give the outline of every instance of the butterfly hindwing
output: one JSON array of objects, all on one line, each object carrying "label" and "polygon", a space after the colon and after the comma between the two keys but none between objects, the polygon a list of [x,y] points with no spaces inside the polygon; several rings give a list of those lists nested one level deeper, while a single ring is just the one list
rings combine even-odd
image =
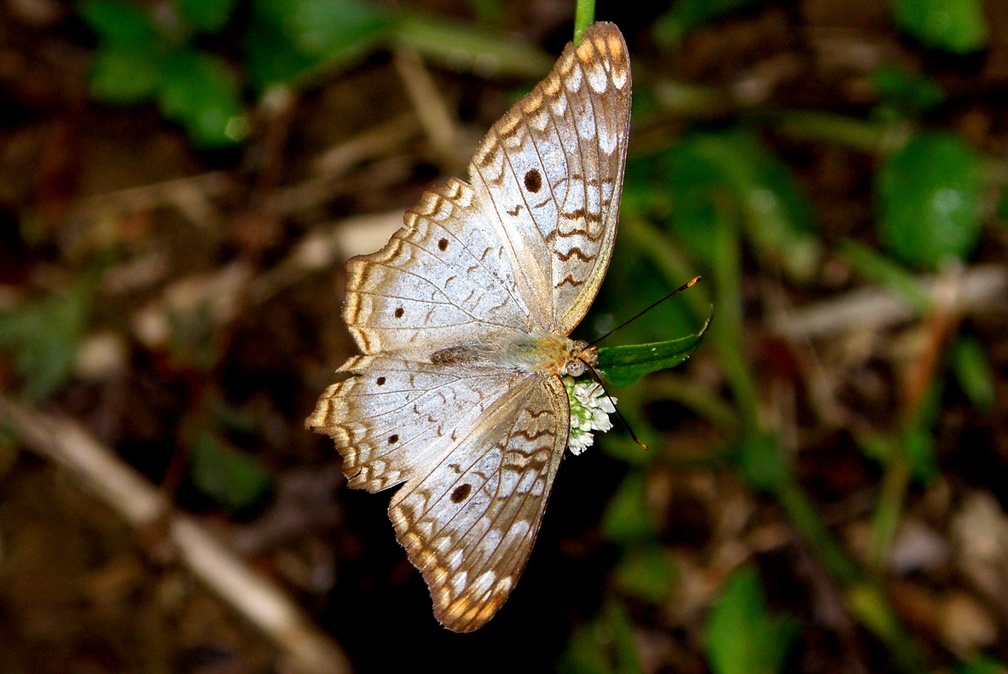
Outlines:
[{"label": "butterfly hindwing", "polygon": [[391,500],[389,512],[399,539],[428,584],[438,620],[453,631],[471,631],[483,625],[507,599],[528,559],[566,443],[569,425],[569,405],[563,383],[556,377],[533,375],[522,380],[486,410],[479,424],[455,428],[456,446],[425,473],[404,484]]},{"label": "butterfly hindwing", "polygon": [[451,368],[425,363],[378,356],[358,356],[347,361],[338,371],[356,373],[352,377],[330,386],[319,399],[315,412],[308,418],[306,425],[333,438],[343,457],[343,469],[351,487],[379,491],[413,478],[441,460],[456,444],[454,439],[459,429],[477,424],[484,413],[496,403],[520,377],[495,369]]}]

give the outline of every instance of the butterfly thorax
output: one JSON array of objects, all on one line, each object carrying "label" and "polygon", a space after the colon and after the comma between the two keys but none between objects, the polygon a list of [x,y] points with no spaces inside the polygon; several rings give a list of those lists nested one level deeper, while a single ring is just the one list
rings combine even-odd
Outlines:
[{"label": "butterfly thorax", "polygon": [[523,333],[498,340],[490,340],[449,347],[431,354],[431,363],[450,365],[469,365],[499,367],[514,369],[519,371],[579,376],[587,369],[597,365],[598,349],[581,340],[572,340],[562,335]]}]

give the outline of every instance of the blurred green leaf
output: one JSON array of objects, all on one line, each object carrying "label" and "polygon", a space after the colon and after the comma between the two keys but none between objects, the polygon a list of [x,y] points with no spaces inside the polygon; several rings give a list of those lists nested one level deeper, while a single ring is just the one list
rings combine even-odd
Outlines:
[{"label": "blurred green leaf", "polygon": [[791,462],[781,446],[777,437],[773,434],[752,432],[738,441],[734,448],[738,467],[745,481],[753,491],[764,493],[778,493],[790,479],[792,471]]},{"label": "blurred green leaf", "polygon": [[673,561],[667,550],[658,545],[648,545],[640,549],[634,548],[626,551],[614,571],[617,586],[625,594],[655,605],[661,605],[672,595],[677,579],[677,570]]},{"label": "blurred green leaf", "polygon": [[611,386],[627,386],[637,382],[644,376],[652,372],[673,367],[680,364],[690,356],[700,344],[713,318],[713,314],[697,334],[677,339],[648,344],[600,348],[597,370]]},{"label": "blurred green leaf", "polygon": [[646,491],[646,478],[642,471],[634,470],[627,474],[619,488],[608,503],[600,526],[602,535],[607,540],[624,545],[636,542],[653,540],[658,530],[655,519],[647,502]]},{"label": "blurred green leaf", "polygon": [[13,351],[17,370],[23,379],[23,395],[30,401],[41,401],[51,396],[67,384],[72,377],[79,349],[90,313],[93,291],[90,280],[84,280],[70,292],[60,295],[53,295],[8,311],[0,312],[0,347]]},{"label": "blurred green leaf", "polygon": [[936,476],[940,472],[934,450],[935,441],[933,432],[928,428],[914,427],[907,432],[902,439],[903,450],[909,462],[911,470],[911,476],[921,482],[927,482]]},{"label": "blurred green leaf", "polygon": [[292,83],[319,63],[317,58],[299,52],[278,26],[262,20],[254,20],[243,37],[244,58],[248,76],[252,87],[261,94],[272,86]]},{"label": "blurred green leaf", "polygon": [[992,411],[996,404],[995,376],[990,363],[981,344],[975,339],[971,337],[961,336],[955,342],[952,349],[952,367],[964,393],[977,408],[983,411]]},{"label": "blurred green leaf", "polygon": [[395,43],[414,49],[425,57],[454,69],[501,77],[537,79],[545,75],[553,65],[557,55],[547,53],[534,44],[510,39],[498,32],[482,30],[469,24],[418,14],[404,13],[397,18],[393,35]]},{"label": "blurred green leaf", "polygon": [[201,431],[196,436],[190,454],[189,475],[195,487],[231,511],[240,511],[256,505],[267,495],[271,487],[271,478],[268,472],[254,459],[233,448],[209,431]]},{"label": "blurred green leaf", "polygon": [[954,669],[955,674],[1006,674],[1008,671],[1008,663],[999,660],[991,656],[982,655],[978,657],[973,657],[966,661],[957,663]]},{"label": "blurred green leaf", "polygon": [[142,46],[110,44],[98,48],[92,62],[89,85],[89,93],[94,100],[121,105],[138,103],[152,99],[160,83],[164,62],[163,52],[155,44]]},{"label": "blurred green leaf", "polygon": [[976,246],[981,232],[980,203],[983,186],[983,172],[979,155],[958,137],[943,133],[925,133],[913,139],[899,152],[885,161],[876,174],[875,189],[879,210],[880,227],[879,236],[889,251],[902,261],[915,266],[934,269],[948,258],[967,259]]},{"label": "blurred green leaf", "polygon": [[966,53],[978,50],[986,46],[988,38],[988,30],[983,7],[983,0],[891,0],[894,19],[899,27],[912,35],[923,44],[955,53]]},{"label": "blurred green leaf", "polygon": [[289,83],[319,67],[337,68],[359,59],[387,36],[393,22],[392,15],[379,5],[350,0],[255,0],[250,30],[244,41],[250,77],[257,89],[262,90],[274,84]]},{"label": "blurred green leaf", "polygon": [[575,629],[570,639],[566,652],[561,656],[557,669],[562,674],[641,674],[642,670],[633,636],[633,626],[627,613],[619,604],[612,602],[604,607],[601,615],[593,622]]},{"label": "blurred green leaf", "polygon": [[237,82],[224,62],[206,53],[188,48],[183,48],[173,52],[166,60],[161,85],[158,92],[158,100],[161,111],[165,116],[182,124],[193,141],[205,147],[216,147],[232,145],[244,138],[248,130],[248,122],[240,100]]},{"label": "blurred green leaf", "polygon": [[922,73],[886,65],[876,68],[869,76],[883,104],[891,106],[908,113],[914,114],[926,111],[941,103],[945,98],[945,91],[938,82]]},{"label": "blurred green leaf", "polygon": [[78,4],[78,12],[91,29],[98,34],[101,41],[117,47],[149,48],[158,38],[158,31],[149,14],[137,6],[109,0],[85,0]]},{"label": "blurred green leaf", "polygon": [[192,26],[199,31],[212,33],[218,31],[226,25],[236,4],[235,0],[174,0],[180,15]]},{"label": "blurred green leaf", "polygon": [[685,138],[668,151],[655,158],[656,179],[661,180],[663,174],[666,191],[660,194],[669,199],[668,213],[671,230],[688,245],[698,259],[710,262],[714,231],[724,226],[727,219],[740,222],[756,255],[770,263],[782,266],[787,273],[797,278],[806,278],[816,271],[821,248],[814,232],[813,211],[807,197],[798,189],[797,182],[787,167],[747,131],[737,130],[722,133],[696,133]]},{"label": "blurred green leaf", "polygon": [[798,631],[798,623],[789,616],[781,617],[773,616],[766,605],[759,576],[752,567],[743,567],[732,575],[723,586],[705,626],[705,652],[713,674],[769,674],[782,671],[788,650]]},{"label": "blurred green leaf", "polygon": [[655,21],[653,32],[655,40],[660,46],[667,49],[677,47],[692,32],[701,26],[723,15],[748,7],[765,4],[768,0],[677,0],[668,11]]}]

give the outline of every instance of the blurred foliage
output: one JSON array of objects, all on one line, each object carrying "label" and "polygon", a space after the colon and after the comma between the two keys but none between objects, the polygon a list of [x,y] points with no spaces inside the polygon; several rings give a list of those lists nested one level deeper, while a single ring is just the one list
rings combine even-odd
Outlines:
[{"label": "blurred foliage", "polygon": [[665,13],[656,20],[653,31],[656,42],[667,49],[678,47],[687,36],[698,28],[734,11],[765,4],[768,0],[677,0]]},{"label": "blurred foliage", "polygon": [[230,15],[234,0],[208,0],[203,3],[181,0],[171,6],[175,13],[171,19],[156,20],[154,15],[131,5],[111,0],[84,0],[78,5],[81,16],[98,37],[98,45],[91,70],[90,93],[95,100],[122,105],[156,101],[164,117],[181,124],[195,144],[207,147],[221,147],[239,142],[247,136],[249,125],[243,106],[238,78],[224,60],[194,46],[193,41],[199,32],[221,30]]},{"label": "blurred foliage", "polygon": [[705,627],[707,638],[706,649],[708,661],[714,674],[767,674],[783,671],[788,649],[798,632],[798,623],[792,618],[772,615],[767,607],[757,571],[744,566],[727,579],[713,605]]},{"label": "blurred foliage", "polygon": [[13,352],[18,373],[21,378],[23,396],[33,402],[43,401],[62,389],[73,377],[78,354],[92,309],[95,288],[94,278],[85,274],[70,291],[40,298],[9,310],[0,311],[0,348]]},{"label": "blurred foliage", "polygon": [[964,261],[977,246],[982,227],[980,202],[984,185],[983,171],[978,154],[955,135],[931,132],[914,137],[899,153],[886,159],[876,174],[876,190],[880,213],[880,240],[896,258],[915,267],[935,269],[951,259]]},{"label": "blurred foliage", "polygon": [[643,673],[633,636],[633,625],[625,609],[617,603],[609,603],[593,622],[577,627],[572,634],[567,649],[558,664],[558,671],[562,674],[639,674]]},{"label": "blurred foliage", "polygon": [[986,45],[989,32],[983,10],[983,0],[890,0],[895,21],[899,27],[927,46],[945,50],[954,53],[967,53],[981,49]]},{"label": "blurred foliage", "polygon": [[952,355],[952,366],[962,390],[973,405],[983,412],[988,412],[994,409],[996,398],[994,376],[988,358],[982,346],[975,338],[968,336],[962,336],[953,344]]},{"label": "blurred foliage", "polygon": [[911,115],[919,114],[934,108],[945,100],[946,95],[942,86],[937,82],[923,73],[883,64],[871,72],[871,80],[879,100],[879,110],[892,109],[895,113]]},{"label": "blurred foliage", "polygon": [[246,511],[260,503],[268,496],[272,484],[271,477],[260,463],[227,443],[215,433],[202,429],[195,437],[190,450],[189,476],[194,486],[202,493],[229,510],[238,513]]}]

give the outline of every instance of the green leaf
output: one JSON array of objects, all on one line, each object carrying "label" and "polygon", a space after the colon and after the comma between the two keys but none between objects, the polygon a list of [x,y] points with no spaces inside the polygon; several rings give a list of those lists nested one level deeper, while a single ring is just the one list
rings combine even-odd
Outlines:
[{"label": "green leaf", "polygon": [[655,179],[665,181],[670,226],[675,235],[687,243],[698,260],[708,261],[713,256],[711,241],[717,230],[729,223],[740,222],[755,254],[771,264],[778,265],[794,278],[805,278],[816,272],[821,246],[814,231],[813,209],[789,169],[752,134],[742,130],[720,133],[697,133],[686,138],[654,161]]},{"label": "green leaf", "polygon": [[565,652],[561,657],[558,664],[558,671],[562,674],[641,674],[643,670],[637,654],[633,625],[625,610],[618,603],[610,602],[604,608],[601,615],[592,622],[574,630]]},{"label": "green leaf", "polygon": [[97,49],[91,67],[89,89],[91,97],[98,101],[116,104],[131,104],[143,102],[153,98],[161,79],[164,62],[163,53],[153,45],[142,46],[110,44]]},{"label": "green leaf", "polygon": [[11,310],[0,312],[0,347],[14,352],[17,370],[23,379],[23,396],[32,401],[42,401],[51,396],[67,384],[72,377],[80,345],[90,313],[93,293],[90,281],[83,281],[67,294],[50,296]]},{"label": "green leaf", "polygon": [[626,594],[655,605],[662,605],[672,594],[678,577],[675,565],[667,550],[658,545],[648,545],[641,549],[633,549],[626,552],[614,570],[616,582],[620,590]]},{"label": "green leaf", "polygon": [[158,31],[149,14],[134,5],[107,0],[85,0],[78,4],[78,11],[85,22],[99,37],[102,42],[119,47],[149,48],[158,38]]},{"label": "green leaf", "polygon": [[906,432],[902,440],[903,451],[910,465],[912,477],[916,480],[926,483],[940,472],[934,449],[935,445],[935,439],[932,431],[928,428],[915,427]]},{"label": "green leaf", "polygon": [[790,459],[780,445],[778,438],[770,433],[753,433],[739,440],[734,448],[738,467],[745,481],[753,491],[765,493],[779,493],[791,479],[792,469]]},{"label": "green leaf", "polygon": [[713,313],[697,334],[677,339],[647,344],[600,348],[597,370],[612,386],[625,386],[635,383],[649,373],[679,365],[689,357],[699,346],[713,318]]},{"label": "green leaf", "polygon": [[350,0],[255,0],[250,31],[243,40],[251,80],[260,91],[274,84],[290,82],[324,66],[331,71],[348,65],[361,58],[382,40],[387,39],[393,16],[378,5]]},{"label": "green leaf", "polygon": [[964,393],[977,408],[983,411],[993,411],[997,402],[995,384],[995,377],[986,354],[981,344],[975,338],[963,336],[956,340],[952,350],[952,367]]},{"label": "green leaf", "polygon": [[766,605],[760,580],[756,571],[750,567],[743,567],[732,575],[721,590],[705,626],[705,650],[708,662],[714,674],[769,674],[782,671],[788,649],[799,627],[792,617],[774,617]]},{"label": "green leaf", "polygon": [[293,82],[319,63],[319,59],[299,52],[297,48],[277,26],[260,20],[254,20],[243,37],[244,60],[251,85],[260,95],[271,87]]},{"label": "green leaf", "polygon": [[237,82],[224,62],[208,54],[192,49],[184,48],[174,52],[167,58],[162,81],[158,91],[158,103],[163,115],[182,124],[193,141],[205,147],[216,147],[232,145],[243,140],[248,131],[248,121],[240,100]]},{"label": "green leaf", "polygon": [[636,470],[627,474],[619,488],[607,504],[600,528],[603,537],[607,540],[625,545],[631,543],[654,540],[657,534],[658,528],[647,502],[646,489],[646,478],[642,471]]},{"label": "green leaf", "polygon": [[923,44],[955,53],[969,53],[985,47],[989,38],[982,0],[891,0],[894,19],[898,26],[912,35]]},{"label": "green leaf", "polygon": [[189,469],[190,477],[195,487],[231,511],[239,511],[254,506],[266,496],[271,487],[271,476],[257,461],[228,445],[210,431],[202,431],[197,434],[191,450]]},{"label": "green leaf", "polygon": [[174,0],[180,15],[191,25],[199,31],[211,33],[218,31],[226,25],[231,15],[235,5],[235,0]]},{"label": "green leaf", "polygon": [[765,4],[767,0],[680,0],[672,4],[670,10],[656,20],[653,31],[656,42],[664,48],[673,48],[679,46],[686,36],[701,26],[723,15],[748,7]]},{"label": "green leaf", "polygon": [[983,187],[983,171],[979,155],[958,137],[941,133],[926,133],[915,138],[882,165],[876,174],[875,189],[879,212],[879,237],[890,252],[909,265],[933,269],[949,258],[966,259],[976,247],[981,231],[980,205]]},{"label": "green leaf", "polygon": [[945,98],[945,91],[938,82],[922,73],[886,65],[878,68],[870,74],[871,80],[883,104],[892,106],[907,113],[916,114],[926,111],[940,104]]},{"label": "green leaf", "polygon": [[959,662],[954,669],[955,674],[1004,674],[1008,669],[1008,664],[991,656],[985,655],[974,656],[963,662]]},{"label": "green leaf", "polygon": [[258,0],[254,6],[255,17],[277,28],[304,54],[321,57],[351,50],[358,50],[382,36],[389,25],[389,18],[385,11],[376,5],[350,0]]}]

